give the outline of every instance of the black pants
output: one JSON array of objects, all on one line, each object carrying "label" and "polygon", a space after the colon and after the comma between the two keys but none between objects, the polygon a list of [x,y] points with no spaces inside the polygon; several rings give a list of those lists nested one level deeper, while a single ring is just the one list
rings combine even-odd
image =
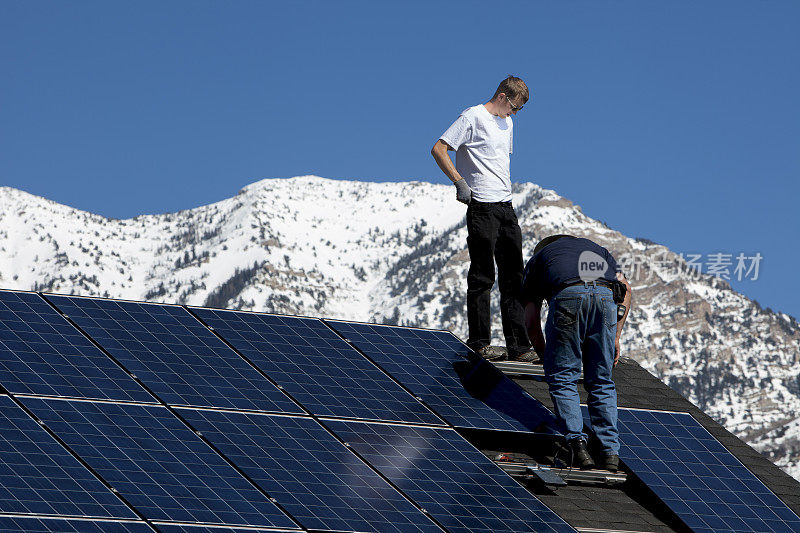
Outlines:
[{"label": "black pants", "polygon": [[466,214],[468,233],[467,243],[471,262],[467,279],[467,313],[469,329],[468,345],[476,350],[491,343],[490,292],[495,280],[495,260],[497,265],[499,290],[501,297],[500,306],[503,330],[509,355],[513,356],[530,350],[531,346],[524,324],[524,311],[520,301],[523,268],[521,232],[516,215],[510,202],[486,203],[471,201]]}]

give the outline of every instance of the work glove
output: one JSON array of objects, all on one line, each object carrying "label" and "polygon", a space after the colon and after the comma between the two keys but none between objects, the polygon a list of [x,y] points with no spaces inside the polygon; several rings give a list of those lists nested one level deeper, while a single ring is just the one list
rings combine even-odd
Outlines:
[{"label": "work glove", "polygon": [[453,183],[457,190],[457,200],[465,204],[469,204],[471,200],[472,196],[472,192],[469,186],[463,178]]}]

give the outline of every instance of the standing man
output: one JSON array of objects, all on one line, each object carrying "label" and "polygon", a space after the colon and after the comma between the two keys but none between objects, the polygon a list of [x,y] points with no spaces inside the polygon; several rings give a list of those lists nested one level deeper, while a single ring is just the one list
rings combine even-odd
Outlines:
[{"label": "standing man", "polygon": [[[603,454],[602,467],[613,472],[617,472],[619,445],[617,422],[617,397],[611,371],[619,359],[621,331],[630,308],[631,290],[629,283],[618,270],[616,261],[608,250],[588,239],[564,235],[546,237],[536,245],[533,256],[526,265],[523,286],[526,326],[534,347],[541,356],[556,416],[573,456],[573,462],[583,469],[593,468],[595,464],[588,452],[577,384],[583,366],[584,387],[588,394],[587,404],[592,427],[602,447]],[[549,309],[543,337],[541,327],[541,303],[547,300]]]},{"label": "standing man", "polygon": [[[498,283],[501,296],[500,308],[508,356],[511,360],[532,362],[538,359],[530,344],[524,324],[524,312],[519,298],[523,268],[521,232],[511,201],[510,160],[513,144],[513,123],[511,117],[521,110],[529,98],[528,88],[520,78],[510,76],[501,82],[494,95],[488,102],[466,109],[433,146],[431,152],[441,170],[449,177],[456,187],[456,199],[468,205],[466,217],[468,233],[467,241],[470,258],[470,266],[467,279],[467,314],[469,330],[468,346],[488,360],[504,360],[507,354],[491,345],[490,292],[495,280],[495,261],[498,269]],[[456,163],[454,167],[447,150],[456,151]]]}]

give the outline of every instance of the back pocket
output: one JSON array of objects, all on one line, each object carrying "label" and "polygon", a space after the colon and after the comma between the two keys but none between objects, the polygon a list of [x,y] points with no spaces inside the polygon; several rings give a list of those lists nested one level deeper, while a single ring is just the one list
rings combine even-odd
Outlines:
[{"label": "back pocket", "polygon": [[577,314],[580,298],[571,297],[573,298],[559,298],[553,301],[554,325],[561,327],[569,326],[575,324],[577,320]]}]

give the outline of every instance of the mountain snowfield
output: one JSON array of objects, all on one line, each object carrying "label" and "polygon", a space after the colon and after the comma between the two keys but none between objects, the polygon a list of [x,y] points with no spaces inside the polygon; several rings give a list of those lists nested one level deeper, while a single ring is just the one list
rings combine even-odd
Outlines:
[{"label": "mountain snowfield", "polygon": [[[453,187],[419,182],[379,183],[332,180],[306,176],[287,179],[267,179],[247,186],[234,197],[210,205],[175,213],[115,220],[84,212],[8,187],[0,187],[0,288],[28,290],[241,309],[449,329],[465,339],[465,280],[468,262],[463,205],[455,202]],[[789,316],[767,310],[732,289],[725,281],[692,272],[682,257],[655,243],[629,238],[584,215],[579,207],[549,190],[525,182],[514,186],[514,202],[522,229],[526,258],[540,238],[553,233],[570,233],[590,238],[609,248],[623,263],[634,288],[634,304],[621,340],[624,352],[800,480],[800,325]],[[500,333],[499,314],[495,308],[494,332]]]}]

